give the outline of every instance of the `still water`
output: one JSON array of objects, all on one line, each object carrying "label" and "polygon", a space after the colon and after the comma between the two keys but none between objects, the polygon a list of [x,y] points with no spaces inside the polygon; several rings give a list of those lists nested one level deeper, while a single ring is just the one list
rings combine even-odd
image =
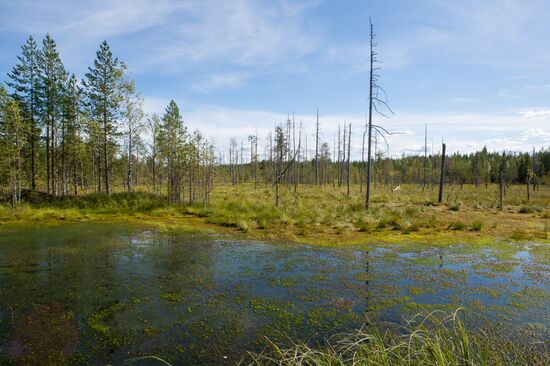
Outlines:
[{"label": "still water", "polygon": [[550,341],[550,247],[546,244],[496,244],[492,247],[464,245],[446,246],[349,246],[337,248],[236,240],[190,234],[167,234],[144,228],[110,224],[68,224],[0,231],[0,363],[46,364],[45,360],[94,365],[118,364],[139,355],[157,355],[175,364],[234,364],[249,350],[263,350],[267,339],[283,343],[290,339],[314,342],[330,335],[359,328],[366,322],[386,321],[399,323],[408,315],[435,309],[450,311],[463,306],[470,325],[495,324],[517,335],[520,329],[543,341]]}]

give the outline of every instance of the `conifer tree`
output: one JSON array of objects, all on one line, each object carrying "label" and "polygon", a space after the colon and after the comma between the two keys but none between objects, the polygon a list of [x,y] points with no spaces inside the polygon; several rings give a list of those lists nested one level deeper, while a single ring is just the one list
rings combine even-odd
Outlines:
[{"label": "conifer tree", "polygon": [[76,76],[72,74],[65,85],[63,99],[63,110],[61,144],[61,152],[62,190],[62,194],[66,194],[69,190],[71,185],[74,196],[78,194],[77,186],[78,178],[78,169],[79,161],[83,160],[81,131],[82,127],[80,123],[80,106],[81,93]]},{"label": "conifer tree", "polygon": [[11,190],[11,203],[13,207],[17,206],[21,200],[22,180],[22,163],[21,152],[23,145],[25,132],[25,127],[19,113],[19,105],[16,100],[8,96],[6,90],[0,86],[0,173],[6,177]]},{"label": "conifer tree", "polygon": [[182,169],[186,159],[185,152],[185,145],[187,138],[187,131],[183,124],[183,120],[179,108],[175,102],[171,100],[162,119],[162,123],[160,141],[160,148],[163,159],[166,165],[167,175],[168,201],[172,204],[179,203],[181,199]]},{"label": "conifer tree", "polygon": [[124,80],[122,88],[123,109],[122,113],[126,130],[125,132],[127,152],[127,171],[126,184],[128,192],[132,192],[133,180],[133,157],[135,153],[135,147],[139,144],[140,138],[140,134],[145,126],[142,122],[144,116],[143,107],[143,98],[138,94],[136,94],[134,81],[130,80]]},{"label": "conifer tree", "polygon": [[107,42],[103,41],[96,55],[93,66],[89,67],[89,71],[82,82],[84,88],[86,99],[86,103],[91,119],[95,119],[100,125],[101,133],[100,164],[99,179],[103,178],[105,193],[110,194],[110,161],[116,147],[116,139],[121,100],[121,80],[125,66],[114,57]]},{"label": "conifer tree", "polygon": [[35,41],[30,35],[25,44],[21,46],[21,55],[17,56],[18,62],[8,74],[10,80],[6,84],[14,89],[16,97],[24,111],[24,116],[29,120],[25,123],[28,127],[28,139],[30,151],[31,189],[36,189],[36,166],[37,154],[40,136],[40,129],[38,124],[39,114],[39,82],[38,59],[40,54]]},{"label": "conifer tree", "polygon": [[38,59],[40,78],[40,99],[42,123],[46,125],[47,191],[54,194],[58,194],[58,181],[56,178],[56,167],[57,139],[58,120],[61,113],[63,85],[67,77],[67,74],[58,53],[56,43],[49,34],[44,38],[42,50]]}]

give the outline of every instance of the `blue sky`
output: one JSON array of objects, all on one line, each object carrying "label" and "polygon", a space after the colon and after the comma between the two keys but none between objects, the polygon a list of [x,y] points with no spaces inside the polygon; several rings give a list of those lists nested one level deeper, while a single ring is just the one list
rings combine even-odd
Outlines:
[{"label": "blue sky", "polygon": [[360,0],[286,0],[255,1],[249,0],[215,1],[206,0],[30,1],[0,1],[0,81],[14,64],[21,45],[30,33],[39,40],[48,32],[52,34],[67,68],[81,77],[91,63],[100,42],[106,38],[116,56],[127,63],[145,100],[146,112],[161,112],[171,98],[177,101],[189,128],[200,130],[223,148],[231,137],[244,140],[257,129],[260,137],[294,110],[312,141],[315,110],[319,106],[324,141],[332,143],[338,123],[352,122],[354,134],[352,145],[356,156],[359,150],[367,105],[368,87],[368,17],[373,19],[377,36],[379,59],[383,62],[380,82],[388,92],[390,105],[396,114],[389,118],[377,117],[375,122],[401,134],[390,137],[392,155],[415,153],[422,149],[424,123],[428,123],[430,137],[437,151],[443,138],[450,150],[465,152],[488,146],[489,150],[525,150],[550,144],[550,3],[546,0],[462,0],[374,1]]}]

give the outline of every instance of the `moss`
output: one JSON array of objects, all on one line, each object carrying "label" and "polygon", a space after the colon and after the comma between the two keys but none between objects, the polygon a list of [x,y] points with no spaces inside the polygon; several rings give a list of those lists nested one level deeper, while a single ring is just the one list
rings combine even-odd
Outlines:
[{"label": "moss", "polygon": [[408,286],[407,289],[410,294],[416,296],[418,296],[426,294],[434,294],[435,292],[436,291],[432,288],[424,286]]}]

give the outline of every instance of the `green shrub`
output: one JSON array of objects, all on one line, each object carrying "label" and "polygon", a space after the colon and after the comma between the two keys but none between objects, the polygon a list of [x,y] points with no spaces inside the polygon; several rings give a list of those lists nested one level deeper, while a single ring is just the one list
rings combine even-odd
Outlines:
[{"label": "green shrub", "polygon": [[483,222],[479,221],[474,221],[470,226],[470,230],[473,231],[481,231],[484,225]]},{"label": "green shrub", "polygon": [[448,227],[449,230],[453,230],[460,231],[465,229],[466,228],[466,224],[460,221],[454,221],[456,222],[451,222]]},{"label": "green shrub", "polygon": [[396,215],[391,215],[389,216],[385,216],[381,218],[377,225],[377,228],[382,229],[386,228],[390,228],[394,230],[400,230],[402,227],[400,217]]},{"label": "green shrub", "polygon": [[245,233],[249,231],[249,226],[247,222],[243,220],[241,220],[237,222],[236,226],[241,232]]},{"label": "green shrub", "polygon": [[543,211],[541,207],[534,205],[524,205],[520,207],[519,212],[520,213],[528,214],[529,213],[541,212]]},{"label": "green shrub", "polygon": [[449,205],[449,210],[454,211],[459,211],[461,204],[458,202],[454,202]]}]

